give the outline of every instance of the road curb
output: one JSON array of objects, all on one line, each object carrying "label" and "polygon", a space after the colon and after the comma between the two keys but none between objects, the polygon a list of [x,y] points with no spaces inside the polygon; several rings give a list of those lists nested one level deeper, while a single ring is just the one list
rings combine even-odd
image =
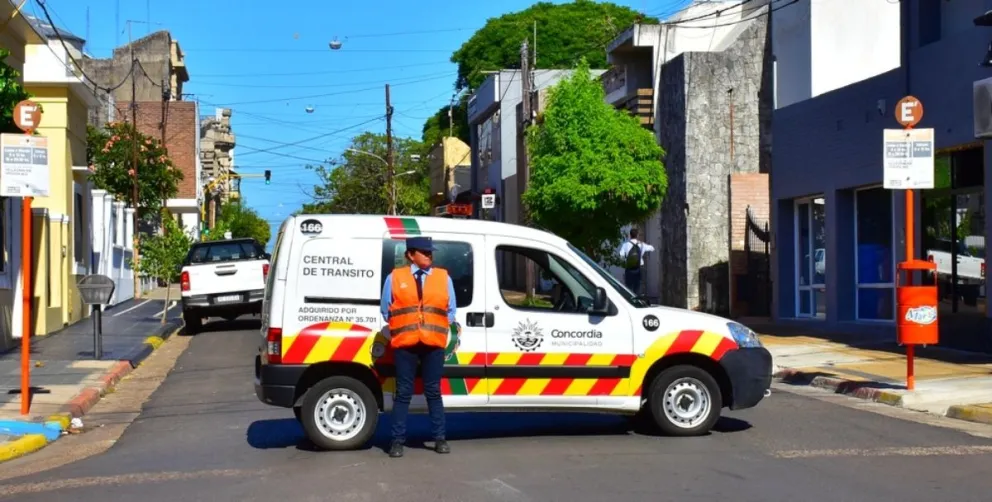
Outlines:
[{"label": "road curb", "polygon": [[986,424],[992,424],[992,410],[987,408],[970,405],[955,405],[949,407],[946,414],[947,417],[972,422]]},{"label": "road curb", "polygon": [[773,375],[784,382],[794,385],[807,385],[866,400],[896,406],[901,406],[903,402],[903,395],[888,390],[876,387],[880,383],[871,381],[858,381],[826,376],[815,373],[806,372],[789,368],[782,368]]},{"label": "road curb", "polygon": [[49,442],[43,434],[29,434],[20,437],[16,440],[0,444],[0,463],[8,461],[34,452],[46,446]]},{"label": "road curb", "polygon": [[72,418],[84,416],[105,395],[125,377],[129,374],[169,338],[181,330],[181,325],[177,327],[171,323],[166,325],[161,334],[149,336],[145,339],[142,349],[133,353],[132,356],[115,364],[101,379],[99,387],[88,387],[79,392],[76,396],[65,405],[57,416],[60,421],[67,424]]}]

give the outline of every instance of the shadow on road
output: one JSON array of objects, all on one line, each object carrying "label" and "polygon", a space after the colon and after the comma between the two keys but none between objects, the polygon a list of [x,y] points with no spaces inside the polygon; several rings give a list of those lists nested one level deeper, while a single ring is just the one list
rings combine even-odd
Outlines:
[{"label": "shadow on road", "polygon": [[[659,435],[646,426],[633,425],[629,417],[583,413],[524,413],[495,412],[491,413],[454,413],[446,415],[447,439],[452,441],[482,439],[540,437],[628,435],[632,432],[647,435]],[[260,420],[252,423],[247,430],[246,439],[250,446],[260,449],[277,449],[293,447],[307,451],[317,451],[316,447],[307,439],[300,423],[293,417],[282,419]],[[408,447],[421,447],[430,436],[430,423],[426,413],[409,416],[408,429]],[[373,439],[362,449],[378,448],[388,449],[390,438],[390,415],[381,414]],[[742,420],[723,416],[712,431],[718,433],[732,433],[749,429],[752,425]]]},{"label": "shadow on road", "polygon": [[[227,321],[219,318],[211,318],[209,322],[204,322],[197,334],[204,334],[212,332],[229,331],[259,331],[261,324],[260,318],[256,317],[245,316],[231,321]],[[192,336],[186,332],[185,328],[180,332],[180,336]]]}]

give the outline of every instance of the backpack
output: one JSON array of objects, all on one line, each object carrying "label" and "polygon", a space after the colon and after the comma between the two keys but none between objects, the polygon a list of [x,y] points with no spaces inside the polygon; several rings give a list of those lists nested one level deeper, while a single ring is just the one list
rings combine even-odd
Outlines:
[{"label": "backpack", "polygon": [[632,246],[628,251],[625,260],[625,269],[630,270],[639,269],[641,262],[641,248],[639,244],[631,241]]}]

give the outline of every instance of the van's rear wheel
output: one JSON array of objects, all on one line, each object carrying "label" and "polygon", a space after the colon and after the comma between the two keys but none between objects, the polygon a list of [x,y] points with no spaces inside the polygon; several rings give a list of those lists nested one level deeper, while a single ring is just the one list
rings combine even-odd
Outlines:
[{"label": "van's rear wheel", "polygon": [[327,450],[353,450],[361,447],[373,436],[378,420],[378,407],[373,393],[365,384],[354,378],[343,376],[335,376],[320,381],[307,391],[301,410],[301,422],[308,437],[317,447]]},{"label": "van's rear wheel", "polygon": [[696,436],[708,433],[720,418],[722,407],[722,398],[719,385],[713,376],[699,367],[688,365],[677,365],[663,371],[652,383],[648,403],[654,421],[664,434],[675,436]]}]

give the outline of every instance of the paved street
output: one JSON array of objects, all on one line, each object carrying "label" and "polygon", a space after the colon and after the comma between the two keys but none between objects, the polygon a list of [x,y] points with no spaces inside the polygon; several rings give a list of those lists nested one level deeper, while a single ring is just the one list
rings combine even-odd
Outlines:
[{"label": "paved street", "polygon": [[[778,390],[757,409],[727,414],[716,433],[704,438],[676,439],[625,433],[624,420],[580,415],[449,415],[453,454],[444,456],[412,448],[404,459],[388,459],[380,449],[347,453],[319,453],[309,450],[290,411],[266,407],[256,401],[252,388],[252,359],[256,345],[257,323],[250,321],[213,325],[193,339],[174,369],[116,445],[103,454],[34,475],[9,480],[0,485],[0,499],[46,501],[58,498],[79,501],[135,500],[152,501],[205,500],[378,500],[400,497],[404,500],[538,501],[543,500],[716,500],[753,501],[838,500],[987,500],[992,483],[992,440],[949,429],[897,419],[851,407]],[[428,424],[419,416],[413,432],[425,437]],[[379,444],[384,444],[387,419],[380,424]]]}]

